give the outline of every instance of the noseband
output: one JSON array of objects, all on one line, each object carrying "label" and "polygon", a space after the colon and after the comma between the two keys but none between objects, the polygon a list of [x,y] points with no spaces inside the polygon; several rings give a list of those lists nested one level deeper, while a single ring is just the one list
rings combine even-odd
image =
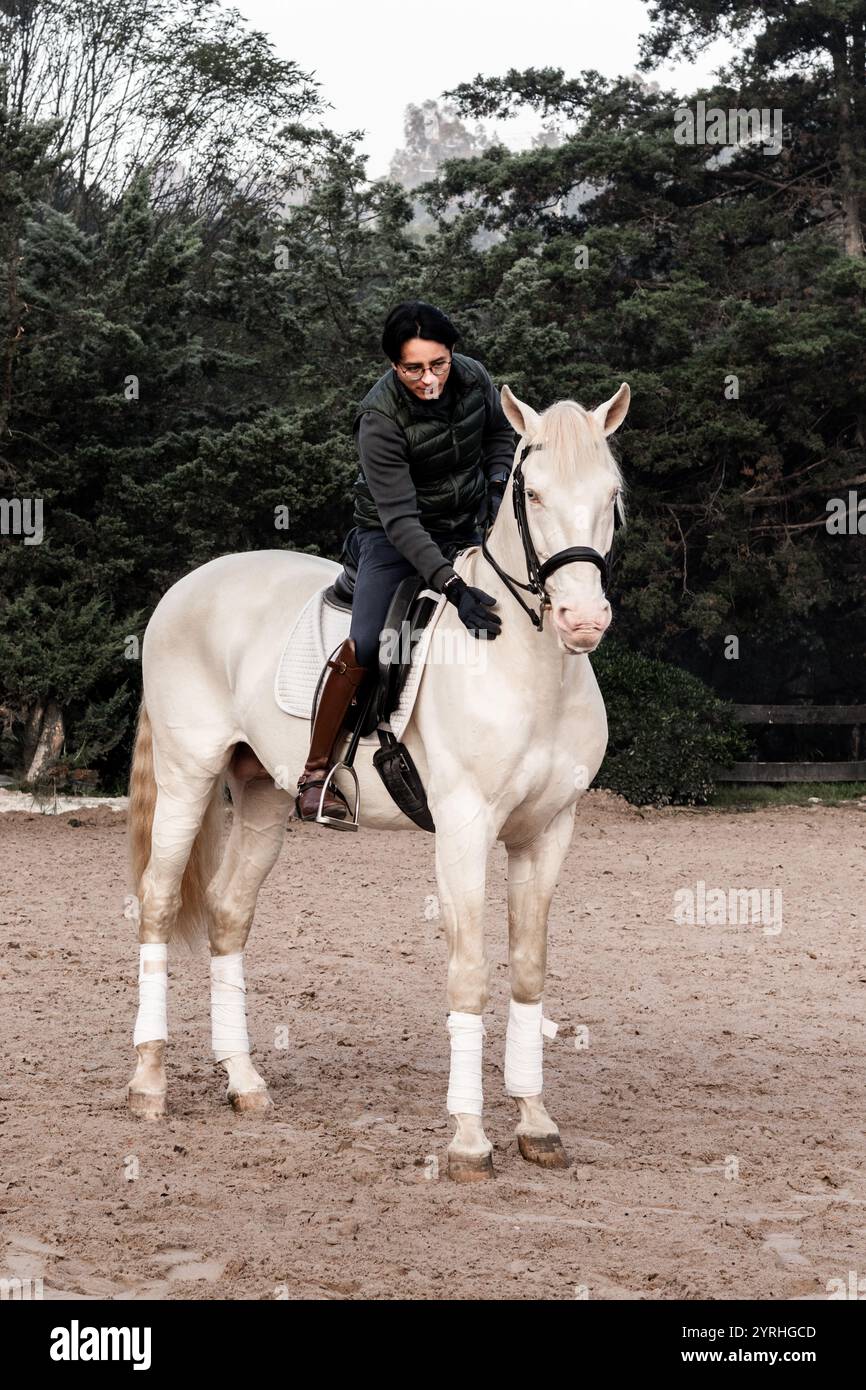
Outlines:
[{"label": "noseband", "polygon": [[[558,551],[542,563],[539,559],[529,531],[522,466],[526,456],[530,451],[544,447],[537,442],[524,445],[512,475],[512,498],[518,531],[523,547],[527,570],[528,582],[523,583],[502,570],[487,548],[486,535],[482,541],[482,553],[527,614],[538,631],[542,630],[544,613],[551,605],[545,586],[547,580],[555,571],[568,564],[580,561],[594,564],[600,571],[603,591],[607,588],[609,577],[610,550],[605,557],[592,547],[575,546]],[[537,614],[521,597],[516,588],[523,589],[539,598],[539,609]],[[615,530],[620,516],[615,512]]]}]

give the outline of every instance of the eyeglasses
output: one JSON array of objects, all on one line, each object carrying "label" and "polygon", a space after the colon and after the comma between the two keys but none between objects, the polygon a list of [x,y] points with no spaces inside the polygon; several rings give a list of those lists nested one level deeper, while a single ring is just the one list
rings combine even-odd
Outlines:
[{"label": "eyeglasses", "polygon": [[[428,368],[420,366],[405,366],[401,363],[397,363],[400,369],[409,380],[416,381],[420,380]],[[437,378],[444,376],[447,372],[451,364],[451,357],[445,361],[440,361],[430,364],[430,369]]]}]

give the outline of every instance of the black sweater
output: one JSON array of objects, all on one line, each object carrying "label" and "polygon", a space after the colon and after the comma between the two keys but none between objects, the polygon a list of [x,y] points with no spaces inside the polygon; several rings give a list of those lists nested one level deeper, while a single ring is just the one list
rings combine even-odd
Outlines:
[{"label": "black sweater", "polygon": [[[415,489],[410,472],[406,437],[401,427],[378,411],[370,410],[362,414],[357,436],[361,466],[388,539],[433,588],[439,590],[455,571],[421,522]],[[502,409],[499,393],[484,368],[477,362],[482,371],[486,410],[481,465],[489,482],[507,479],[511,469],[517,438]],[[440,399],[428,401],[420,400],[398,380],[399,387],[434,418],[451,419],[454,395],[449,374]]]}]

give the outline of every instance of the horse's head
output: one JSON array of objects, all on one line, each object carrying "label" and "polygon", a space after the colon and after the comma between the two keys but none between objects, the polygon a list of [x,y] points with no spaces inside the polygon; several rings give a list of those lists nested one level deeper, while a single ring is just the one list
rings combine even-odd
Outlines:
[{"label": "horse's head", "polygon": [[[521,439],[516,458],[531,444],[522,466],[528,534],[541,562],[572,546],[588,547],[605,557],[610,551],[616,517],[624,519],[623,480],[606,438],[620,426],[629,408],[630,389],[624,382],[614,396],[591,412],[571,400],[557,401],[540,414],[516,398],[506,384],[500,396],[504,412]],[[544,580],[560,649],[576,654],[595,650],[611,622],[611,608],[604,592],[601,570],[593,563],[577,559],[556,569]],[[501,510],[512,517],[514,478]]]}]

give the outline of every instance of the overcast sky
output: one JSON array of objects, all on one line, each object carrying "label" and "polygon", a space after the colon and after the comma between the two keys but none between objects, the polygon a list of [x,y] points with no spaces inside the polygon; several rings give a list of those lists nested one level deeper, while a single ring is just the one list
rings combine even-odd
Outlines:
[{"label": "overcast sky", "polygon": [[[591,67],[610,77],[636,70],[640,34],[648,27],[646,6],[638,0],[464,0],[459,4],[421,0],[377,0],[373,3],[350,0],[232,0],[251,25],[271,36],[279,55],[294,60],[321,83],[320,94],[335,107],[322,121],[339,132],[359,127],[368,131],[363,147],[370,157],[367,171],[372,178],[386,174],[392,154],[403,142],[403,112],[408,103],[418,104],[478,75],[504,75],[509,68],[560,66],[569,77]],[[652,74],[665,87],[669,85],[686,92],[701,84],[730,53],[726,45],[716,44],[695,67],[680,64]],[[528,110],[498,127],[501,138],[511,146],[526,143],[537,122]]]}]

